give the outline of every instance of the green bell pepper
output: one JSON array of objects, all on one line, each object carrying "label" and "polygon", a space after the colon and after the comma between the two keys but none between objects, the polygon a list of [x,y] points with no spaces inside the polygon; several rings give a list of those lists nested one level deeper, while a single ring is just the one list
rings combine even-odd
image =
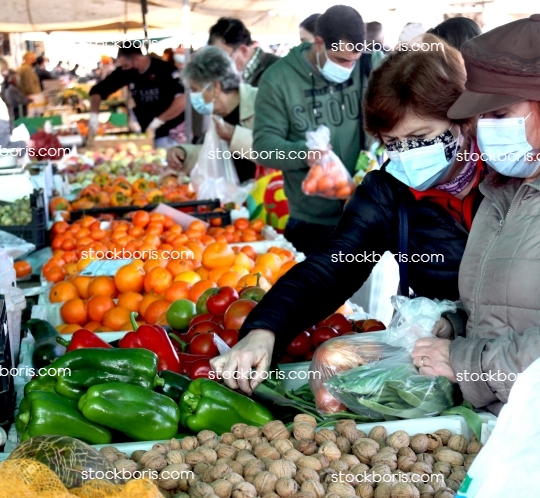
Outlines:
[{"label": "green bell pepper", "polygon": [[158,375],[165,381],[165,385],[156,387],[155,391],[165,395],[172,399],[178,404],[182,395],[188,388],[192,381],[189,377],[169,370],[162,370]]},{"label": "green bell pepper", "polygon": [[115,382],[90,387],[87,393],[80,398],[78,408],[88,420],[122,432],[134,439],[139,441],[166,440],[174,437],[178,431],[178,425],[180,417],[180,411],[178,406],[173,400],[166,396],[135,385]]},{"label": "green bell pepper", "polygon": [[55,389],[57,393],[70,399],[77,400],[92,386],[114,382],[119,382],[136,385],[148,389],[152,389],[157,386],[163,385],[165,381],[157,376],[158,358],[156,354],[149,350],[136,348],[130,349],[116,349],[89,348],[75,350],[67,353],[53,362],[47,371],[56,378]]},{"label": "green bell pepper", "polygon": [[30,392],[39,391],[43,391],[48,392],[55,393],[56,378],[51,376],[43,375],[34,379],[27,383],[24,387],[24,395],[27,396]]},{"label": "green bell pepper", "polygon": [[44,435],[56,435],[67,436],[80,439],[90,444],[107,444],[111,442],[112,437],[110,432],[105,428],[89,421],[78,411],[76,402],[67,399],[57,394],[46,392],[35,391],[30,393],[21,403],[21,410],[16,419],[16,426],[21,435],[21,441],[34,437]]},{"label": "green bell pepper", "polygon": [[230,430],[235,423],[245,423],[249,425],[262,426],[273,419],[272,414],[264,407],[247,397],[209,379],[200,378],[191,382],[189,388],[181,397],[180,405],[182,426],[196,433],[206,429],[215,431],[219,435]]}]

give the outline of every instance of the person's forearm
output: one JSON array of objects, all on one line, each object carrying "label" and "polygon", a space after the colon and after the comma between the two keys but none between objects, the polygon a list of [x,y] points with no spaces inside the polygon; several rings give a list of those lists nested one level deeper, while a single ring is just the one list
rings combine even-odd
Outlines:
[{"label": "person's forearm", "polygon": [[184,112],[185,108],[185,95],[178,95],[173,101],[167,110],[160,114],[157,118],[165,122],[169,121],[175,118]]},{"label": "person's forearm", "polygon": [[99,113],[100,105],[102,100],[101,96],[97,94],[93,94],[90,101],[91,105],[91,112],[95,113]]}]

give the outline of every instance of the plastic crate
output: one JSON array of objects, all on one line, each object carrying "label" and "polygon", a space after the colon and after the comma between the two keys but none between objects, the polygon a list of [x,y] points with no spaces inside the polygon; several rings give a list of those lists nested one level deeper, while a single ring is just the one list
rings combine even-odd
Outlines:
[{"label": "plastic crate", "polygon": [[13,378],[9,372],[12,367],[11,353],[8,329],[6,303],[3,295],[0,294],[0,385],[0,427],[7,430],[13,418],[14,384]]},{"label": "plastic crate", "polygon": [[[220,207],[220,203],[219,199],[212,199],[210,200],[197,200],[184,202],[170,203],[163,203],[168,206],[189,214],[204,221],[216,218],[222,219],[222,224],[226,225],[231,223],[230,211],[220,212],[213,212],[212,210]],[[77,220],[86,215],[97,217],[102,214],[106,214],[113,215],[117,217],[122,217],[129,213],[137,210],[152,211],[159,205],[155,204],[150,204],[142,207],[126,206],[106,207],[72,211],[70,217],[72,221]],[[199,210],[204,207],[203,211]]]},{"label": "plastic crate", "polygon": [[[8,226],[0,226],[0,230],[10,233],[35,245],[37,250],[38,249],[45,247],[47,239],[47,225],[46,210],[44,202],[44,194],[42,189],[39,189],[30,194],[30,200],[32,215],[32,220],[28,225]],[[9,204],[4,202],[3,204]]]}]

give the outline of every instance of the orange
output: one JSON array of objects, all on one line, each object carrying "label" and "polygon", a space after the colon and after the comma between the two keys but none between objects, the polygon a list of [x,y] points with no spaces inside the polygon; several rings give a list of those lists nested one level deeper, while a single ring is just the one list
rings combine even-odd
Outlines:
[{"label": "orange", "polygon": [[254,286],[258,285],[260,287],[265,290],[270,290],[271,286],[267,279],[262,276],[258,279],[257,278],[258,276],[254,274],[249,274],[241,277],[236,286],[236,290],[239,291],[246,287]]},{"label": "orange", "polygon": [[46,272],[44,267],[44,276],[48,282],[59,282],[64,279],[65,275],[65,270],[61,267],[57,265],[54,265],[49,268]]},{"label": "orange", "polygon": [[209,271],[208,276],[207,278],[215,282],[217,282],[222,275],[231,270],[229,266],[219,266]]},{"label": "orange", "polygon": [[145,227],[150,221],[150,215],[148,212],[141,210],[135,212],[132,218],[132,222],[134,226],[139,227]]},{"label": "orange", "polygon": [[84,238],[89,237],[90,233],[90,230],[86,228],[81,228],[75,235],[75,239],[79,240],[80,239]]},{"label": "orange", "polygon": [[118,306],[120,306],[130,310],[138,313],[140,304],[143,298],[142,294],[136,292],[130,291],[122,293],[118,296]]},{"label": "orange", "polygon": [[68,324],[77,324],[81,326],[88,322],[88,315],[85,301],[79,298],[75,298],[67,301],[63,304],[60,311],[63,321]]},{"label": "orange", "polygon": [[168,300],[163,299],[154,302],[149,305],[145,312],[144,318],[146,322],[151,325],[156,324],[158,318],[164,313],[166,313],[171,304]]},{"label": "orange", "polygon": [[[132,324],[130,319],[130,321],[126,322],[123,324],[121,326],[120,330],[123,331],[133,331],[134,329]],[[136,321],[137,327],[137,328],[143,324],[145,322],[140,321]]]},{"label": "orange", "polygon": [[272,253],[268,253],[260,255],[256,258],[256,265],[260,266],[264,266],[268,267],[273,274],[277,274],[283,262],[280,257],[276,254]]},{"label": "orange", "polygon": [[167,267],[168,263],[168,261],[163,259],[149,259],[144,263],[143,268],[145,273],[149,273],[152,269],[159,267],[163,268]]},{"label": "orange", "polygon": [[88,293],[89,297],[96,295],[106,296],[112,298],[116,297],[117,293],[113,278],[108,276],[97,276],[93,278],[88,287]]},{"label": "orange", "polygon": [[144,278],[144,289],[146,293],[153,291],[158,294],[163,294],[166,290],[173,282],[173,278],[171,274],[166,268],[156,267],[146,274]]},{"label": "orange", "polygon": [[157,294],[151,293],[143,296],[143,299],[140,301],[139,306],[139,315],[140,317],[144,317],[146,311],[149,305],[155,301],[164,299],[163,298],[163,296]]},{"label": "orange", "polygon": [[154,212],[150,214],[149,218],[150,222],[158,222],[163,223],[165,219],[165,215],[164,215],[161,213]]},{"label": "orange", "polygon": [[245,233],[242,234],[241,239],[242,242],[254,242],[258,240],[257,234],[254,232],[248,232],[246,229]]},{"label": "orange", "polygon": [[84,328],[93,332],[97,329],[96,328],[101,326],[101,323],[99,322],[91,321],[84,325]]},{"label": "orange", "polygon": [[101,325],[95,329],[94,332],[111,332],[114,330],[109,327],[102,325]]},{"label": "orange", "polygon": [[210,271],[202,266],[199,266],[195,271],[201,278],[202,279],[208,279]]},{"label": "orange", "polygon": [[183,272],[193,270],[193,266],[194,266],[192,261],[188,259],[172,259],[167,262],[166,268],[174,277]]},{"label": "orange", "polygon": [[193,260],[201,261],[204,249],[204,246],[199,242],[201,241],[195,241],[191,240],[187,242],[186,241],[185,246],[194,253],[191,256]]},{"label": "orange", "polygon": [[255,264],[254,260],[249,257],[244,253],[243,252],[239,252],[235,257],[234,261],[234,265],[236,265],[244,267],[248,270],[251,270],[255,265]]},{"label": "orange", "polygon": [[186,244],[187,243],[189,239],[188,238],[185,234],[178,234],[172,239],[172,243],[174,247],[175,247]]},{"label": "orange", "polygon": [[49,302],[54,303],[65,302],[71,299],[79,298],[80,296],[76,286],[72,283],[67,281],[62,281],[55,284],[51,289],[49,293]]},{"label": "orange", "polygon": [[104,314],[103,321],[103,325],[110,328],[115,331],[121,330],[121,326],[128,321],[130,321],[130,310],[122,307],[115,307],[110,309]]},{"label": "orange", "polygon": [[54,223],[51,229],[51,233],[54,235],[60,234],[66,232],[69,227],[69,225],[64,221],[59,221]]},{"label": "orange", "polygon": [[80,224],[81,228],[86,228],[91,227],[89,226],[97,220],[94,217],[90,216],[84,216],[84,217],[80,219]]},{"label": "orange", "polygon": [[128,264],[118,269],[114,277],[114,284],[120,293],[129,292],[136,292],[138,293],[142,291],[144,283],[145,271],[137,265],[133,264]]},{"label": "orange", "polygon": [[251,274],[254,274],[259,273],[269,281],[273,281],[274,280],[274,276],[270,269],[268,267],[257,265],[255,265],[250,271]]},{"label": "orange", "polygon": [[240,252],[245,253],[250,259],[255,260],[257,256],[256,252],[255,251],[252,246],[248,245],[246,245],[240,249]]},{"label": "orange", "polygon": [[216,283],[210,280],[206,279],[205,280],[201,280],[193,285],[189,291],[189,297],[188,297],[191,301],[196,303],[200,296],[208,289],[217,287]]},{"label": "orange", "polygon": [[93,278],[89,276],[82,276],[78,275],[73,278],[72,282],[77,289],[78,293],[81,298],[86,299],[89,297],[88,293],[88,289],[89,285]]},{"label": "orange", "polygon": [[58,332],[62,333],[62,330],[66,327],[68,326],[65,324],[61,324],[55,327]]},{"label": "orange", "polygon": [[214,242],[205,248],[202,255],[202,263],[206,268],[210,270],[219,266],[231,266],[233,263],[235,258],[235,254],[232,248],[227,244],[220,242]]},{"label": "orange", "polygon": [[20,278],[31,274],[32,272],[32,268],[30,264],[26,261],[17,261],[13,264],[14,270],[15,268],[17,278]]},{"label": "orange", "polygon": [[217,283],[219,287],[229,286],[235,288],[239,281],[241,277],[241,275],[231,270],[221,276],[217,282]]},{"label": "orange", "polygon": [[234,228],[237,230],[244,230],[249,227],[249,220],[245,218],[238,218],[234,223]]},{"label": "orange", "polygon": [[76,262],[78,258],[76,252],[74,251],[65,251],[63,255],[62,254],[62,259],[63,259],[65,263],[71,263]]},{"label": "orange", "polygon": [[198,231],[203,233],[206,232],[206,224],[203,222],[199,220],[194,220],[196,221],[191,222],[188,228],[190,230]]},{"label": "orange", "polygon": [[69,276],[72,276],[78,274],[78,271],[76,263],[67,263],[64,267],[65,274]]},{"label": "orange", "polygon": [[231,266],[230,270],[234,271],[242,276],[246,275],[249,273],[250,273],[248,269],[243,266],[239,265],[234,265],[232,266]]},{"label": "orange", "polygon": [[143,241],[149,245],[154,249],[156,249],[162,243],[158,234],[154,234],[148,233],[143,237]]},{"label": "orange", "polygon": [[299,262],[292,260],[284,263],[281,267],[276,276],[276,280],[278,279],[283,275],[291,268]]},{"label": "orange", "polygon": [[207,235],[203,235],[200,239],[201,243],[206,246],[216,241],[214,237]]},{"label": "orange", "polygon": [[188,299],[189,294],[189,290],[192,286],[187,282],[183,281],[174,282],[165,292],[163,296],[168,301],[173,302],[180,299]]},{"label": "orange", "polygon": [[251,228],[257,233],[261,233],[265,225],[264,221],[260,219],[254,219],[250,224]]},{"label": "orange", "polygon": [[76,245],[76,239],[72,238],[65,238],[61,245],[61,249],[67,251],[75,249]]},{"label": "orange", "polygon": [[62,335],[63,334],[71,334],[81,329],[81,326],[77,324],[65,324],[61,330]]},{"label": "orange", "polygon": [[80,273],[81,272],[90,264],[90,263],[96,259],[97,258],[93,258],[87,257],[85,258],[81,258],[77,263],[77,267]]},{"label": "orange", "polygon": [[201,276],[197,273],[194,271],[187,271],[182,273],[181,273],[175,277],[174,278],[174,282],[177,282],[184,281],[190,284],[195,284],[195,283],[200,281],[201,280]]},{"label": "orange", "polygon": [[282,260],[286,262],[294,260],[295,257],[293,252],[287,249],[281,249],[277,254]]},{"label": "orange", "polygon": [[162,325],[168,326],[168,323],[166,317],[166,313],[162,313],[158,318],[155,323],[157,325]]},{"label": "orange", "polygon": [[87,306],[88,316],[91,321],[101,322],[103,319],[106,312],[111,309],[115,307],[115,303],[110,297],[99,295],[93,295],[87,302]]}]

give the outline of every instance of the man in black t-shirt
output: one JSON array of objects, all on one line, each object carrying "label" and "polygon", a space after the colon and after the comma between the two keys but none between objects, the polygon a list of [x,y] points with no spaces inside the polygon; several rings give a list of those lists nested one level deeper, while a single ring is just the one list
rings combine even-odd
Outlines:
[{"label": "man in black t-shirt", "polygon": [[155,146],[169,147],[175,144],[169,137],[169,131],[183,122],[185,105],[184,88],[180,80],[180,75],[176,67],[161,60],[142,54],[140,48],[120,48],[116,62],[118,68],[90,90],[91,100],[91,112],[89,124],[89,135],[94,136],[98,127],[98,114],[101,101],[124,86],[128,85],[136,106],[133,110],[142,131],[151,130],[155,135]]}]

